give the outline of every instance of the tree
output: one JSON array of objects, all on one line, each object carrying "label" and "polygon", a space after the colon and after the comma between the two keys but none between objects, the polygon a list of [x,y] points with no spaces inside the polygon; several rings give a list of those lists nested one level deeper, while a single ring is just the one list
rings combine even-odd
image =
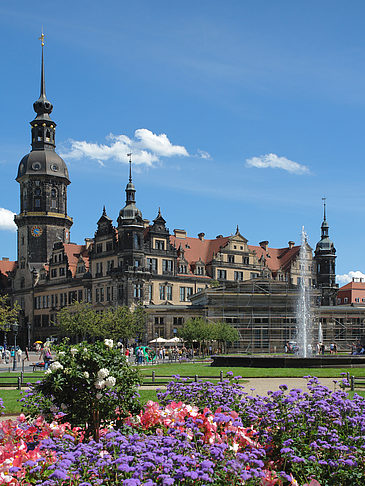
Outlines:
[{"label": "tree", "polygon": [[89,303],[80,302],[76,302],[72,305],[61,309],[57,314],[57,325],[65,336],[80,336],[84,339],[89,336],[94,338],[100,336],[101,332],[100,328],[101,326],[101,315],[96,312]]},{"label": "tree", "polygon": [[218,321],[213,324],[214,328],[213,334],[214,338],[218,343],[222,344],[223,351],[226,352],[227,347],[227,343],[232,343],[239,340],[240,335],[237,329],[229,324],[223,321]]},{"label": "tree", "polygon": [[103,336],[111,338],[116,340],[120,339],[126,341],[129,339],[138,337],[145,331],[146,313],[142,306],[137,306],[133,311],[125,306],[109,307],[103,314],[101,318],[101,327],[103,332]]},{"label": "tree", "polygon": [[184,324],[178,332],[178,336],[182,338],[186,342],[192,346],[194,341],[199,343],[200,353],[204,349],[206,342],[214,338],[211,336],[212,332],[211,326],[209,322],[203,318],[189,318]]},{"label": "tree", "polygon": [[15,323],[18,321],[20,308],[18,304],[16,303],[13,305],[10,304],[10,300],[8,295],[0,295],[0,329],[7,331],[9,330],[10,325]]},{"label": "tree", "polygon": [[71,306],[65,307],[58,312],[57,317],[57,324],[65,336],[82,336],[83,340],[89,337],[93,339],[98,338],[110,338],[116,340],[127,340],[138,336],[145,330],[146,314],[142,306],[137,306],[132,312],[127,306],[108,307],[102,312],[98,312],[92,308],[92,304],[80,302],[76,302]]}]

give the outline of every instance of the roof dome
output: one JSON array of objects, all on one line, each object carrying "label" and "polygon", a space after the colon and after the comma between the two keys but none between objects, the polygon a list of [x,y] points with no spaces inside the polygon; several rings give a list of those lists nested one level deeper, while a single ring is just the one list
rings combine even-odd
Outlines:
[{"label": "roof dome", "polygon": [[68,171],[65,161],[53,150],[33,150],[22,158],[18,168],[18,172],[16,180],[19,182],[24,176],[29,175],[35,176],[39,175],[43,176],[46,175],[54,177],[60,177],[66,179],[68,183],[70,183]]},{"label": "roof dome", "polygon": [[120,210],[119,215],[118,221],[122,222],[128,220],[128,221],[133,220],[139,219],[142,220],[142,214],[140,210],[136,207],[135,203],[129,203],[131,204],[127,204],[124,208]]}]

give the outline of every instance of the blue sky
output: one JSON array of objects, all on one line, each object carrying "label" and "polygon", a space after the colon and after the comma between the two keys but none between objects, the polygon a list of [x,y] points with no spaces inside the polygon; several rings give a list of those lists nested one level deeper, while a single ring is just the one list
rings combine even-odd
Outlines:
[{"label": "blue sky", "polygon": [[207,238],[231,234],[238,226],[251,245],[267,239],[272,247],[284,247],[290,239],[299,242],[301,227],[305,226],[312,248],[319,239],[323,212],[322,197],[326,196],[330,233],[337,250],[337,274],[365,270],[361,249],[365,238],[364,219],[365,197],[364,186],[365,66],[365,2],[309,1],[234,0],[134,1],[114,0],[103,2],[65,0],[61,2],[36,3],[25,1],[0,3],[0,38],[2,50],[0,153],[0,255],[16,259],[16,234],[10,225],[7,211],[19,211],[19,189],[15,179],[19,161],[30,149],[30,122],[35,116],[32,105],[39,95],[40,71],[40,43],[38,39],[43,24],[46,37],[45,55],[47,96],[54,105],[52,116],[57,125],[57,149],[68,165],[72,183],[68,191],[68,212],[74,219],[70,240],[79,243],[93,234],[105,203],[108,215],[115,220],[124,203],[128,171],[126,152],[133,150],[137,204],[145,218],[152,220],[160,207],[170,229],[183,228],[192,236],[204,231]]}]

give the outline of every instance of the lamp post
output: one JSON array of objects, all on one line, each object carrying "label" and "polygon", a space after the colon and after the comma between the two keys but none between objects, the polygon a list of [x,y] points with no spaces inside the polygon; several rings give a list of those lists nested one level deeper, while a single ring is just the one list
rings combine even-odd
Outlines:
[{"label": "lamp post", "polygon": [[14,333],[14,349],[13,366],[13,371],[16,371],[17,367],[16,362],[16,340],[19,327],[20,326],[16,323],[13,323],[12,325],[12,329]]}]

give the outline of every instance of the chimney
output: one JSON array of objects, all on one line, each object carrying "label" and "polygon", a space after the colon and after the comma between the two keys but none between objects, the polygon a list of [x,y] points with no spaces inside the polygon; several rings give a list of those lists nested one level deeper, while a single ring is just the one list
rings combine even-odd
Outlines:
[{"label": "chimney", "polygon": [[151,221],[147,219],[143,219],[143,222],[144,228],[148,228],[150,222]]},{"label": "chimney", "polygon": [[185,239],[187,235],[185,230],[179,229],[175,229],[173,230],[174,232],[174,236],[177,238]]},{"label": "chimney", "polygon": [[86,249],[89,249],[93,242],[93,238],[85,238],[85,243]]},{"label": "chimney", "polygon": [[9,260],[9,258],[7,257],[2,257],[2,261],[8,262]]},{"label": "chimney", "polygon": [[261,241],[259,244],[261,248],[262,248],[266,251],[268,250],[268,246],[269,242],[267,241]]},{"label": "chimney", "polygon": [[294,247],[295,243],[294,241],[289,241],[288,244],[289,249],[292,249]]},{"label": "chimney", "polygon": [[202,232],[198,234],[199,239],[202,241],[204,241],[204,238],[205,234],[206,233]]}]

